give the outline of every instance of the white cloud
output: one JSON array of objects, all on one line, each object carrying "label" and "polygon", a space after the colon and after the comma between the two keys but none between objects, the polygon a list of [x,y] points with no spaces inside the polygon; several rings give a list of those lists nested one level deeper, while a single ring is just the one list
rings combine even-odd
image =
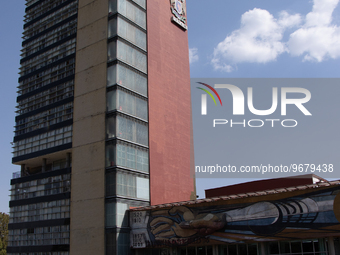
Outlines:
[{"label": "white cloud", "polygon": [[[235,30],[221,42],[217,46],[214,50],[213,57],[211,62],[215,69],[227,72],[230,72],[236,69],[238,63],[266,63],[275,61],[280,54],[288,53],[292,56],[303,56],[303,61],[316,61],[321,62],[328,58],[340,58],[340,28],[332,23],[332,18],[333,12],[340,0],[313,0],[313,10],[304,17],[299,14],[290,15],[285,11],[280,12],[277,19],[266,10],[255,8],[244,13],[241,18],[241,24],[239,29]],[[290,34],[288,42],[283,42],[283,35],[288,28],[293,28],[296,27],[296,30]]]},{"label": "white cloud", "polygon": [[256,8],[243,14],[241,18],[241,25],[240,29],[233,31],[230,36],[227,36],[224,41],[220,42],[214,50],[212,62],[215,69],[227,71],[229,72],[233,70],[232,65],[243,62],[258,63],[265,63],[276,60],[277,56],[286,51],[285,43],[281,42],[285,28],[299,24],[301,19],[299,15],[290,15],[286,12],[281,12],[279,20],[277,20],[266,10]]},{"label": "white cloud", "polygon": [[306,15],[306,21],[303,26],[291,34],[288,43],[289,52],[294,56],[303,56],[303,60],[308,61],[314,61],[321,62],[329,57],[334,59],[340,57],[340,29],[338,26],[332,25],[332,14],[339,1],[340,0],[314,0],[313,10]]},{"label": "white cloud", "polygon": [[279,18],[278,23],[283,29],[294,27],[300,24],[301,22],[301,18],[300,14],[296,14],[292,15],[288,14],[289,13],[285,11],[281,11],[279,14]]},{"label": "white cloud", "polygon": [[189,51],[189,62],[190,64],[198,61],[199,59],[198,53],[198,49],[196,48],[190,48]]}]

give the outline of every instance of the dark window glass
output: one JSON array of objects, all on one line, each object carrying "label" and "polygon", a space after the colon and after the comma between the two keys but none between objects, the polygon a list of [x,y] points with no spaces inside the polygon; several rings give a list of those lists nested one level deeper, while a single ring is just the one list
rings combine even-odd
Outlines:
[{"label": "dark window glass", "polygon": [[256,255],[258,254],[257,249],[257,244],[249,244],[248,247],[248,255]]},{"label": "dark window glass", "polygon": [[303,253],[312,253],[313,251],[313,242],[311,241],[303,241],[302,243],[303,249]]},{"label": "dark window glass", "polygon": [[237,246],[235,245],[229,245],[228,248],[228,253],[229,255],[234,254],[236,255],[237,253]]},{"label": "dark window glass", "polygon": [[295,242],[291,242],[291,249],[292,253],[300,253],[301,251],[301,242],[299,241]]},{"label": "dark window glass", "polygon": [[279,254],[279,247],[278,242],[273,242],[269,243],[269,254]]}]

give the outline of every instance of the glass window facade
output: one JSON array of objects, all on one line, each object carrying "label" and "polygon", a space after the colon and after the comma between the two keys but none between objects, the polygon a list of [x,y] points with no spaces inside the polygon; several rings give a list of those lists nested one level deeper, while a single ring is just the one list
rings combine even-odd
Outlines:
[{"label": "glass window facade", "polygon": [[40,179],[34,180],[29,182],[19,183],[11,185],[11,201],[16,200],[25,199],[43,196],[57,194],[61,193],[70,192],[70,174],[65,174],[67,175],[62,175],[56,176]]},{"label": "glass window facade", "polygon": [[140,51],[124,42],[123,42],[119,40],[111,42],[108,45],[108,61],[111,61],[116,59],[120,60],[137,69],[145,73],[147,72],[147,59],[146,54]]},{"label": "glass window facade", "polygon": [[116,137],[121,139],[126,140],[143,145],[148,146],[148,127],[146,123],[142,121],[135,119],[131,117],[120,115],[116,115],[118,116],[107,118],[107,138],[111,138]]},{"label": "glass window facade", "polygon": [[118,171],[117,176],[117,195],[119,195],[129,197],[133,197],[142,199],[147,200],[149,199],[149,179],[147,178],[142,177],[127,173],[119,173]]},{"label": "glass window facade", "polygon": [[150,203],[146,202],[129,200],[122,199],[121,198],[112,201],[108,201],[106,204],[106,223],[105,223],[107,228],[128,228],[129,226],[129,221],[128,214],[127,210],[131,207],[147,206]]},{"label": "glass window facade", "polygon": [[43,227],[31,228],[27,229],[23,229],[9,230],[9,235],[8,246],[24,246],[47,245],[52,245],[69,244],[70,230],[68,225],[61,225],[63,226]]},{"label": "glass window facade", "polygon": [[267,247],[268,249],[268,254],[272,255],[277,254],[277,255],[282,254],[312,254],[310,255],[319,254],[325,255],[329,253],[328,252],[327,246],[324,239],[314,239],[310,240],[298,240],[294,241],[270,242]]},{"label": "glass window facade", "polygon": [[[146,14],[144,10],[142,8],[138,7],[128,0],[118,0],[118,12],[135,23],[139,26],[145,29],[146,29]],[[145,3],[144,1],[135,1],[138,3],[138,2],[143,4],[143,2],[145,7]]]},{"label": "glass window facade", "polygon": [[106,167],[119,166],[125,168],[141,171],[147,173],[149,172],[149,166],[148,151],[146,148],[142,148],[125,142],[118,141],[115,145],[115,143],[108,144],[106,147]]},{"label": "glass window facade", "polygon": [[59,200],[47,202],[37,203],[19,206],[15,206],[11,208],[10,220],[9,223],[19,223],[37,221],[49,220],[66,218],[70,218],[70,199],[62,199],[64,200]]},{"label": "glass window facade", "polygon": [[143,206],[149,205],[149,167],[148,134],[147,61],[146,12],[146,0],[109,0],[108,43],[107,91],[106,144],[106,235],[106,254],[129,254],[130,246],[127,209],[131,206]]},{"label": "glass window facade", "polygon": [[17,105],[18,110],[16,112],[18,115],[30,112],[40,108],[63,100],[69,98],[73,96],[74,86],[74,81],[72,80],[67,82],[66,82],[59,85],[43,91],[43,92],[38,93],[33,96],[29,97],[18,102],[18,107]]},{"label": "glass window facade", "polygon": [[127,90],[117,89],[118,90],[111,91],[107,93],[107,111],[111,112],[109,111],[117,110],[142,119],[146,121],[148,120],[148,110],[147,99],[137,95],[135,95]]},{"label": "glass window facade", "polygon": [[[26,0],[25,19],[20,66],[16,117],[15,134],[13,146],[13,163],[21,163],[21,170],[11,182],[11,192],[8,255],[69,255],[70,189],[71,174],[70,151],[64,151],[72,146],[73,101],[74,91],[75,58],[76,48],[78,0],[58,0],[48,1]],[[48,246],[54,247],[49,251]],[[52,152],[54,157],[49,157]]]},{"label": "glass window facade", "polygon": [[[146,33],[141,29],[134,26],[128,22],[123,19],[118,17],[117,19],[113,19],[109,21],[109,30],[108,32],[109,38],[118,35],[123,38],[127,40],[133,44],[141,48],[146,51]],[[117,30],[118,28],[118,32],[117,34]]]},{"label": "glass window facade", "polygon": [[61,145],[71,143],[72,141],[72,126],[65,126],[65,127],[54,130],[31,137],[18,141],[14,143],[14,151],[13,153],[14,157],[23,155],[31,153]]},{"label": "glass window facade", "polygon": [[18,135],[20,135],[53,125],[73,118],[73,102],[67,104],[52,108],[49,110],[40,112],[39,114],[33,115],[29,117],[18,120],[15,127],[16,131],[14,132]]},{"label": "glass window facade", "polygon": [[144,96],[147,96],[147,80],[146,75],[141,73],[137,71],[119,64],[118,65],[114,65],[109,67],[107,71],[107,86],[109,87],[113,85],[117,84],[124,87],[128,89],[136,92]]}]

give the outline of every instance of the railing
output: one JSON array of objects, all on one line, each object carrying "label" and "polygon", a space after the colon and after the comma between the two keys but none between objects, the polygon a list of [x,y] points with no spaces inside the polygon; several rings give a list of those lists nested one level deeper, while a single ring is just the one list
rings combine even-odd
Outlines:
[{"label": "railing", "polygon": [[16,179],[21,177],[21,172],[20,171],[12,173],[12,179]]}]

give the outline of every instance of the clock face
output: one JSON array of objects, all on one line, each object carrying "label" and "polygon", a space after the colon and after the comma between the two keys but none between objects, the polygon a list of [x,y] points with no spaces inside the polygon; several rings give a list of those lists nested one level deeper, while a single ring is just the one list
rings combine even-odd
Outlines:
[{"label": "clock face", "polygon": [[175,3],[176,11],[179,13],[177,14],[182,14],[182,3],[180,1],[176,0],[176,5]]}]

